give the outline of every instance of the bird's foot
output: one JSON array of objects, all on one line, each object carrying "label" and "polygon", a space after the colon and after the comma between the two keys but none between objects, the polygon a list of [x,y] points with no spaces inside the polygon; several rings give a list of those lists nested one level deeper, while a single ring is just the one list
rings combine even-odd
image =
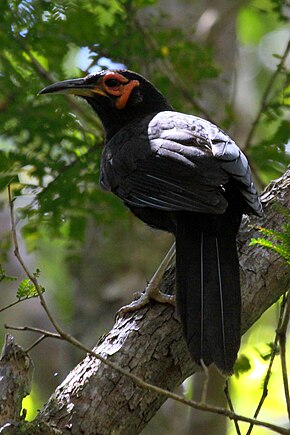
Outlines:
[{"label": "bird's foot", "polygon": [[151,300],[155,300],[156,302],[169,304],[175,307],[175,296],[166,294],[159,291],[158,288],[161,280],[165,272],[168,267],[172,262],[175,256],[175,244],[173,244],[169,251],[156,272],[150,281],[146,288],[144,292],[136,293],[137,297],[134,301],[129,304],[122,307],[117,311],[116,317],[120,317],[124,315],[129,312],[137,310],[143,307],[148,304]]},{"label": "bird's foot", "polygon": [[142,308],[148,304],[153,300],[160,303],[171,304],[169,305],[175,306],[175,295],[168,295],[159,291],[157,288],[151,288],[150,283],[147,287],[144,292],[137,292],[133,295],[138,297],[129,304],[122,307],[117,311],[116,317],[122,317],[127,313],[132,312],[138,310]]}]

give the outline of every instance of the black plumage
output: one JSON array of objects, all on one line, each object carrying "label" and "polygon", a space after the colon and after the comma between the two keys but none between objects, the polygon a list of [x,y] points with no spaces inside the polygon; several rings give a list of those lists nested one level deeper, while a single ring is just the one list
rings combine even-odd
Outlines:
[{"label": "black plumage", "polygon": [[203,361],[207,366],[213,362],[225,374],[231,374],[240,344],[240,318],[241,308],[238,258],[236,248],[236,236],[243,213],[262,214],[262,208],[251,175],[247,159],[231,138],[215,125],[198,117],[175,112],[160,92],[149,82],[139,75],[130,71],[104,71],[84,78],[59,82],[44,89],[41,93],[62,92],[71,93],[85,98],[97,113],[103,123],[106,134],[106,141],[102,155],[100,184],[103,189],[111,191],[120,197],[126,206],[139,218],[152,227],[171,232],[176,236],[176,292],[177,308],[189,349],[194,360],[199,364]]}]

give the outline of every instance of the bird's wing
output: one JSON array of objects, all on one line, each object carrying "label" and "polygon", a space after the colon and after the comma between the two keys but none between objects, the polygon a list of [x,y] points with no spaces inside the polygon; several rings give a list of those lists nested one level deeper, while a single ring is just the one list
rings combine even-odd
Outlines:
[{"label": "bird's wing", "polygon": [[[162,140],[157,153],[143,160],[139,160],[137,170],[132,172],[126,181],[129,188],[125,195],[126,202],[133,206],[148,206],[165,210],[186,210],[195,212],[212,213],[223,213],[228,205],[223,195],[222,183],[227,180],[222,172],[218,171],[213,163],[213,159],[201,150],[193,148],[191,151],[190,156],[186,156],[185,151],[181,145],[172,141],[166,140]],[[207,181],[206,166],[213,177]],[[214,179],[217,183],[212,183]]]},{"label": "bird's wing", "polygon": [[109,186],[129,205],[142,207],[147,206],[163,210],[185,210],[206,213],[223,213],[228,205],[224,195],[224,186],[232,177],[241,185],[240,189],[246,200],[255,206],[257,200],[251,178],[249,166],[245,157],[231,139],[214,125],[199,118],[174,112],[161,112],[149,122],[127,128],[116,137],[104,153],[104,170],[101,178],[101,182],[105,188]]}]

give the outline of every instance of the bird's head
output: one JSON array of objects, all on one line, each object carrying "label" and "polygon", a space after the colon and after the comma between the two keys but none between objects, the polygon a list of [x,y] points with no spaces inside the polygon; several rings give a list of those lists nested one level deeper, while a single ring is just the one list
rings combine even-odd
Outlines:
[{"label": "bird's head", "polygon": [[109,138],[129,122],[138,117],[165,110],[172,110],[172,108],[163,96],[152,84],[139,74],[126,70],[106,70],[98,73],[94,73],[82,78],[67,80],[52,84],[40,91],[40,94],[53,93],[72,94],[85,99],[97,113],[102,121],[108,137]]}]

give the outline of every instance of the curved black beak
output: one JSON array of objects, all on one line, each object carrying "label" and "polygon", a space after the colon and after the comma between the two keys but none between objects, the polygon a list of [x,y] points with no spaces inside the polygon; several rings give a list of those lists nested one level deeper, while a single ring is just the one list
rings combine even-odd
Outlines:
[{"label": "curved black beak", "polygon": [[96,85],[91,84],[87,84],[83,78],[78,78],[76,79],[71,79],[57,82],[46,87],[39,92],[39,94],[58,93],[66,94],[70,94],[82,96],[92,96],[94,91],[96,93]]}]

